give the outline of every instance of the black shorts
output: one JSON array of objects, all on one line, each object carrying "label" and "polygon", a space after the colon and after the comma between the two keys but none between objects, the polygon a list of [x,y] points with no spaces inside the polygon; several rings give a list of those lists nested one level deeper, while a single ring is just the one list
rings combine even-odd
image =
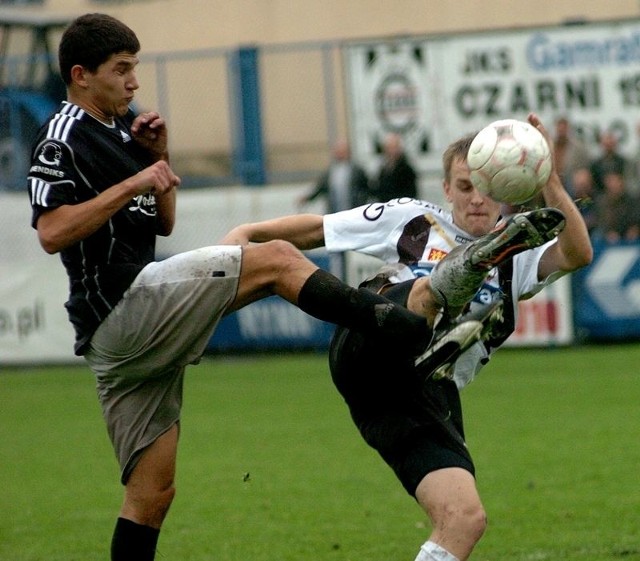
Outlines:
[{"label": "black shorts", "polygon": [[[333,381],[349,408],[353,420],[364,439],[394,471],[407,492],[413,496],[420,481],[431,471],[449,467],[460,467],[474,474],[474,464],[464,442],[463,420],[459,392],[454,382],[446,379],[421,382],[413,369],[413,357],[401,357],[383,339],[337,327],[331,343],[329,361]],[[406,304],[407,287],[397,286],[384,294],[392,300]]]}]

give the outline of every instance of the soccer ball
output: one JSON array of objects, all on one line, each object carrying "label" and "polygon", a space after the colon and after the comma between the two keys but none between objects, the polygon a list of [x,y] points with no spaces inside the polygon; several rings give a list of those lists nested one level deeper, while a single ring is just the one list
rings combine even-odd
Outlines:
[{"label": "soccer ball", "polygon": [[479,132],[472,141],[467,157],[471,182],[479,191],[497,201],[509,204],[521,204],[531,199],[542,189],[549,179],[552,167],[551,153],[548,144],[540,131],[527,122],[511,119],[506,119],[493,122]]}]

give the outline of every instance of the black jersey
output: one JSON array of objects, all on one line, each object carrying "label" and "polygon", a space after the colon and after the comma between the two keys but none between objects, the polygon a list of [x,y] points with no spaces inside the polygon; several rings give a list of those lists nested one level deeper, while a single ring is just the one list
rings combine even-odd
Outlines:
[{"label": "black jersey", "polygon": [[[59,109],[40,130],[35,142],[28,179],[29,194],[33,211],[31,226],[35,227],[41,213],[61,206],[78,204],[90,200],[112,186],[137,173],[152,163],[148,154],[132,138],[130,127],[134,117],[130,111],[124,118],[115,119],[114,126],[105,125],[74,104],[63,102]],[[93,333],[117,303],[143,267],[155,259],[156,201],[152,193],[135,197],[91,236],[61,251],[60,255],[70,280],[70,294],[65,306],[76,332],[75,353],[82,354]]]}]

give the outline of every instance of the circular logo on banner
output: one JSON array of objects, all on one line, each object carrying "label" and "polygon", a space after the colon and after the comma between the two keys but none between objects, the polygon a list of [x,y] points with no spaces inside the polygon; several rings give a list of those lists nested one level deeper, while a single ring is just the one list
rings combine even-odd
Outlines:
[{"label": "circular logo on banner", "polygon": [[405,74],[396,72],[385,77],[375,92],[375,111],[384,129],[390,131],[398,133],[405,133],[416,127],[418,115],[417,88]]}]

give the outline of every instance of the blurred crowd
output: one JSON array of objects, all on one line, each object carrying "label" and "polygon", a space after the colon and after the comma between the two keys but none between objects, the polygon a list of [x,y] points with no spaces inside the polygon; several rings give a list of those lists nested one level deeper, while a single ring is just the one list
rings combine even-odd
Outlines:
[{"label": "blurred crowd", "polygon": [[312,191],[302,196],[298,201],[298,206],[302,207],[309,202],[321,196],[325,197],[327,204],[326,212],[330,213],[346,210],[367,202],[388,200],[403,197],[418,198],[418,174],[405,152],[402,138],[399,134],[389,133],[384,139],[379,149],[381,156],[379,168],[373,177],[368,177],[363,168],[353,160],[348,142],[342,138],[333,147],[331,163],[325,172],[321,176]]},{"label": "blurred crowd", "polygon": [[[640,152],[635,158],[627,158],[619,151],[618,138],[612,131],[604,131],[599,138],[598,152],[594,157],[572,131],[571,124],[566,118],[559,118],[555,124],[555,164],[565,185],[578,204],[593,239],[611,243],[615,243],[622,240],[631,241],[640,239]],[[640,136],[640,126],[637,131]]]},{"label": "blurred crowd", "polygon": [[[561,117],[554,122],[555,165],[568,191],[577,202],[586,222],[592,239],[612,243],[624,240],[631,241],[640,239],[640,149],[636,157],[626,157],[620,152],[617,135],[612,131],[605,130],[601,133],[595,153],[576,135],[568,118]],[[326,197],[326,212],[335,212],[360,205],[370,201],[380,201],[398,197],[417,197],[417,186],[418,174],[404,151],[401,136],[389,133],[380,147],[381,160],[378,171],[371,178],[352,158],[348,142],[342,138],[334,147],[330,165],[311,191],[298,200],[299,208],[319,197]],[[538,206],[538,201],[529,201],[526,207]],[[640,139],[640,124],[636,132]]]}]

